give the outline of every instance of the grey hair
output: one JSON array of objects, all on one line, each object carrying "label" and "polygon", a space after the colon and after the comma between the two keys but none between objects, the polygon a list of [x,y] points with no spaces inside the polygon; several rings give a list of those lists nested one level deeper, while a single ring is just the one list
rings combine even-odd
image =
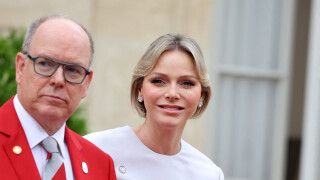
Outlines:
[{"label": "grey hair", "polygon": [[84,30],[88,37],[90,42],[90,60],[89,67],[91,66],[94,56],[94,44],[93,39],[91,35],[85,27],[79,23],[74,20],[70,17],[66,15],[60,14],[55,14],[51,15],[42,17],[41,18],[34,21],[28,28],[25,35],[24,41],[22,47],[22,51],[23,53],[27,53],[30,47],[30,44],[33,37],[35,33],[39,26],[48,20],[57,18],[66,19],[71,21],[78,25]]},{"label": "grey hair", "polygon": [[137,99],[143,83],[144,77],[150,73],[157,62],[159,58],[164,52],[176,50],[185,52],[189,54],[193,59],[194,63],[201,86],[201,95],[203,102],[203,106],[198,107],[192,118],[195,118],[199,116],[204,112],[208,105],[211,95],[211,87],[209,79],[209,75],[207,73],[204,59],[200,48],[198,44],[192,39],[186,36],[178,35],[167,34],[160,37],[153,42],[149,47],[136,66],[132,77],[131,88],[131,103],[141,117],[146,117],[146,109],[143,102],[138,102]]}]

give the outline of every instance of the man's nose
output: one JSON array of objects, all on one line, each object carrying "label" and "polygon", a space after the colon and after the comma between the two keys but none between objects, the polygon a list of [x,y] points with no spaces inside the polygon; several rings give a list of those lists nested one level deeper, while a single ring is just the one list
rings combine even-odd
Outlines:
[{"label": "man's nose", "polygon": [[63,87],[65,83],[65,80],[63,72],[63,65],[59,65],[57,69],[54,73],[50,78],[50,85],[53,85],[59,87]]}]

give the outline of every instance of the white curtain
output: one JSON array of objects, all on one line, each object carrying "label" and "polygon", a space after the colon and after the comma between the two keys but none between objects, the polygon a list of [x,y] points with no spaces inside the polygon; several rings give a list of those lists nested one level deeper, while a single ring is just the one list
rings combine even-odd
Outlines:
[{"label": "white curtain", "polygon": [[226,180],[232,179],[253,180],[282,180],[284,172],[284,159],[289,90],[290,80],[291,48],[292,40],[294,9],[294,0],[215,0],[214,7],[214,23],[213,30],[214,36],[212,52],[212,62],[210,68],[213,86],[213,95],[208,122],[211,126],[207,126],[208,136],[207,144],[213,160],[221,167],[224,172]]}]

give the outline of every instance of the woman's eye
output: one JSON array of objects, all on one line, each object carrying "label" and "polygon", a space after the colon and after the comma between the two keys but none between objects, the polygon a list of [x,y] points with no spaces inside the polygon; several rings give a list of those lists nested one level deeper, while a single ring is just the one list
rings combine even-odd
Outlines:
[{"label": "woman's eye", "polygon": [[151,82],[151,83],[156,84],[163,84],[165,82],[163,80],[159,79],[153,79]]},{"label": "woman's eye", "polygon": [[181,84],[185,86],[194,86],[194,83],[190,81],[183,81]]}]

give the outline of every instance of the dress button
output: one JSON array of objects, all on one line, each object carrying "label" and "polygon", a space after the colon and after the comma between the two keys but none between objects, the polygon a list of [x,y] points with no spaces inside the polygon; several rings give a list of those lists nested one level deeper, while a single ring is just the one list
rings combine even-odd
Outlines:
[{"label": "dress button", "polygon": [[124,174],[125,172],[126,174],[126,167],[124,166],[120,166],[119,169],[120,172]]}]

